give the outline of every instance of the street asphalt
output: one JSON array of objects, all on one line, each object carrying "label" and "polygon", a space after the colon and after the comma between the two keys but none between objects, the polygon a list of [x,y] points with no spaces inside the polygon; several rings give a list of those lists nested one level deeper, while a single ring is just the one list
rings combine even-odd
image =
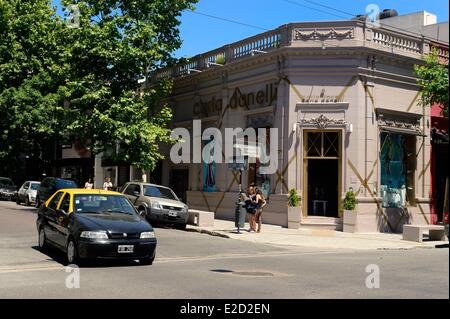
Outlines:
[{"label": "street asphalt", "polygon": [[[133,262],[104,262],[91,264],[80,269],[80,288],[67,288],[66,283],[72,272],[66,272],[63,254],[54,251],[44,254],[37,247],[37,233],[35,228],[36,212],[34,208],[16,205],[12,202],[0,201],[0,298],[161,298],[200,299],[219,298],[232,299],[249,298],[253,299],[310,298],[449,298],[449,248],[430,248],[426,249],[365,251],[286,246],[271,244],[260,244],[167,228],[155,228],[158,243],[156,260],[152,266],[143,266]],[[377,272],[366,272],[368,265],[371,270],[379,269],[379,288],[367,288],[367,276],[375,276]]]}]

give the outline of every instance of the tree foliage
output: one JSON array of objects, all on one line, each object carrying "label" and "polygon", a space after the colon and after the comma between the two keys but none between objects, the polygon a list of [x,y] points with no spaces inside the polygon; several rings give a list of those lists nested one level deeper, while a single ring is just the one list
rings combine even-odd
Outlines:
[{"label": "tree foliage", "polygon": [[63,112],[59,89],[67,70],[64,65],[60,63],[65,49],[61,44],[59,34],[63,29],[61,19],[55,15],[55,11],[43,0],[30,1],[10,0],[0,0],[0,162],[4,170],[14,174],[20,156],[24,154],[32,159],[37,160],[51,157],[52,151],[51,139],[58,134],[58,121]]},{"label": "tree foliage", "polygon": [[178,27],[180,23],[178,19],[182,11],[191,7],[198,0],[83,0],[61,0],[62,5],[75,5],[80,14],[76,24],[66,24],[47,0],[0,0],[0,160],[7,160],[24,153],[47,159],[51,153],[51,141],[63,138],[73,141],[80,141],[95,153],[119,149],[119,153],[113,152],[116,159],[125,161],[142,169],[152,169],[162,156],[159,150],[160,143],[171,141],[167,125],[171,118],[171,109],[162,102],[171,88],[171,82],[164,81],[137,94],[141,84],[137,83],[150,72],[173,62],[172,54],[181,44]]},{"label": "tree foliage", "polygon": [[421,104],[427,106],[431,106],[436,104],[441,106],[443,115],[448,117],[448,90],[449,86],[448,73],[448,63],[443,63],[439,58],[437,50],[433,50],[430,54],[424,58],[425,65],[416,65],[414,68],[415,72],[418,77],[418,83],[421,88]]}]

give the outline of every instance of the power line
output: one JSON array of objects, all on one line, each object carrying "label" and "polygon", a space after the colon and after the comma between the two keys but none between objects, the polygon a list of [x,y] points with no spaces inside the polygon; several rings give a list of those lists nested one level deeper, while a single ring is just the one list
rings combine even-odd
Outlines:
[{"label": "power line", "polygon": [[[213,15],[201,12],[195,11],[189,9],[189,10],[185,12],[190,12],[199,15],[218,20],[238,25],[249,27],[256,29],[258,29],[264,31],[270,31],[274,29],[268,29],[263,27],[245,23],[240,21],[234,20]],[[326,46],[337,47],[341,47],[338,45],[330,44],[326,44]],[[324,42],[320,40],[316,39],[311,39],[311,40],[322,43],[323,44]]]},{"label": "power line", "polygon": [[348,17],[344,17],[341,15],[339,15],[322,10],[316,8],[301,4],[297,2],[289,0],[281,0],[283,1],[291,4],[294,5],[305,8],[316,11],[330,15],[341,18],[345,19]]},{"label": "power line", "polygon": [[220,17],[213,15],[208,14],[196,11],[190,10],[186,11],[189,12],[199,15],[211,18],[218,20],[235,24],[249,27],[265,31],[269,31],[271,30],[263,27],[262,27],[238,21]]},{"label": "power line", "polygon": [[305,2],[313,4],[317,6],[318,6],[333,10],[337,12],[339,12],[347,15],[356,16],[356,14],[354,14],[341,10],[339,10],[335,8],[319,3],[315,2],[316,1],[306,0],[302,0]]},{"label": "power line", "polygon": [[[323,7],[340,13],[343,13],[349,16],[354,17],[357,15],[355,14],[334,8],[320,3],[315,1],[309,0],[302,0],[302,1],[313,4],[317,6]],[[380,22],[380,24],[388,27],[392,29],[396,30],[413,34],[421,37],[424,36],[422,33],[418,33],[410,30],[385,24],[384,24]],[[281,0],[298,6],[304,7],[324,13],[324,11],[316,8],[308,7],[297,2],[289,0]],[[429,39],[437,41],[442,41],[437,38],[431,37],[432,36],[427,36]],[[339,17],[347,19],[347,17],[345,17],[339,16]],[[334,15],[337,16],[339,15]]]}]

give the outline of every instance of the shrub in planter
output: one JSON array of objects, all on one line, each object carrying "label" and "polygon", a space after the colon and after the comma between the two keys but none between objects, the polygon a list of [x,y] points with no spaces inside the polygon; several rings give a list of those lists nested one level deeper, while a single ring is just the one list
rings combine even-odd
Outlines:
[{"label": "shrub in planter", "polygon": [[289,206],[292,207],[298,207],[299,205],[299,198],[296,189],[292,189],[289,191],[288,202]]},{"label": "shrub in planter", "polygon": [[218,64],[225,65],[226,63],[226,59],[224,55],[219,55],[216,59],[216,63]]},{"label": "shrub in planter", "polygon": [[356,206],[356,196],[353,191],[350,191],[346,193],[342,206],[344,215],[343,218],[343,231],[345,232],[349,232],[353,233],[357,231],[358,217],[356,211],[355,212]]},{"label": "shrub in planter", "polygon": [[300,227],[300,223],[301,215],[299,204],[299,198],[296,189],[292,189],[289,191],[288,202],[288,228],[293,229],[297,229]]},{"label": "shrub in planter", "polygon": [[345,196],[343,203],[343,209],[346,210],[351,211],[355,210],[356,206],[356,197],[353,191],[348,191]]}]

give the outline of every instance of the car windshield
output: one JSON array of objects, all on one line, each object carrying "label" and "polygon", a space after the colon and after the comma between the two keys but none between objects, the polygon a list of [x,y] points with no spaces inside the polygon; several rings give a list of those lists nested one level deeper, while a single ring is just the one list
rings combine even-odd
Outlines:
[{"label": "car windshield", "polygon": [[77,186],[75,182],[74,181],[68,180],[59,179],[55,182],[57,183],[57,188],[60,189],[66,189],[77,188]]},{"label": "car windshield", "polygon": [[31,190],[38,190],[38,189],[40,185],[39,183],[32,183],[30,187]]},{"label": "car windshield", "polygon": [[124,197],[119,195],[110,195],[88,194],[80,194],[74,196],[74,208],[76,213],[115,213],[132,215],[135,214],[135,210],[128,200]]},{"label": "car windshield", "polygon": [[12,180],[5,178],[1,178],[0,181],[0,187],[5,186],[14,186],[13,182],[12,181]]},{"label": "car windshield", "polygon": [[173,200],[179,200],[176,196],[170,189],[161,187],[154,186],[144,185],[144,196],[154,197]]}]

